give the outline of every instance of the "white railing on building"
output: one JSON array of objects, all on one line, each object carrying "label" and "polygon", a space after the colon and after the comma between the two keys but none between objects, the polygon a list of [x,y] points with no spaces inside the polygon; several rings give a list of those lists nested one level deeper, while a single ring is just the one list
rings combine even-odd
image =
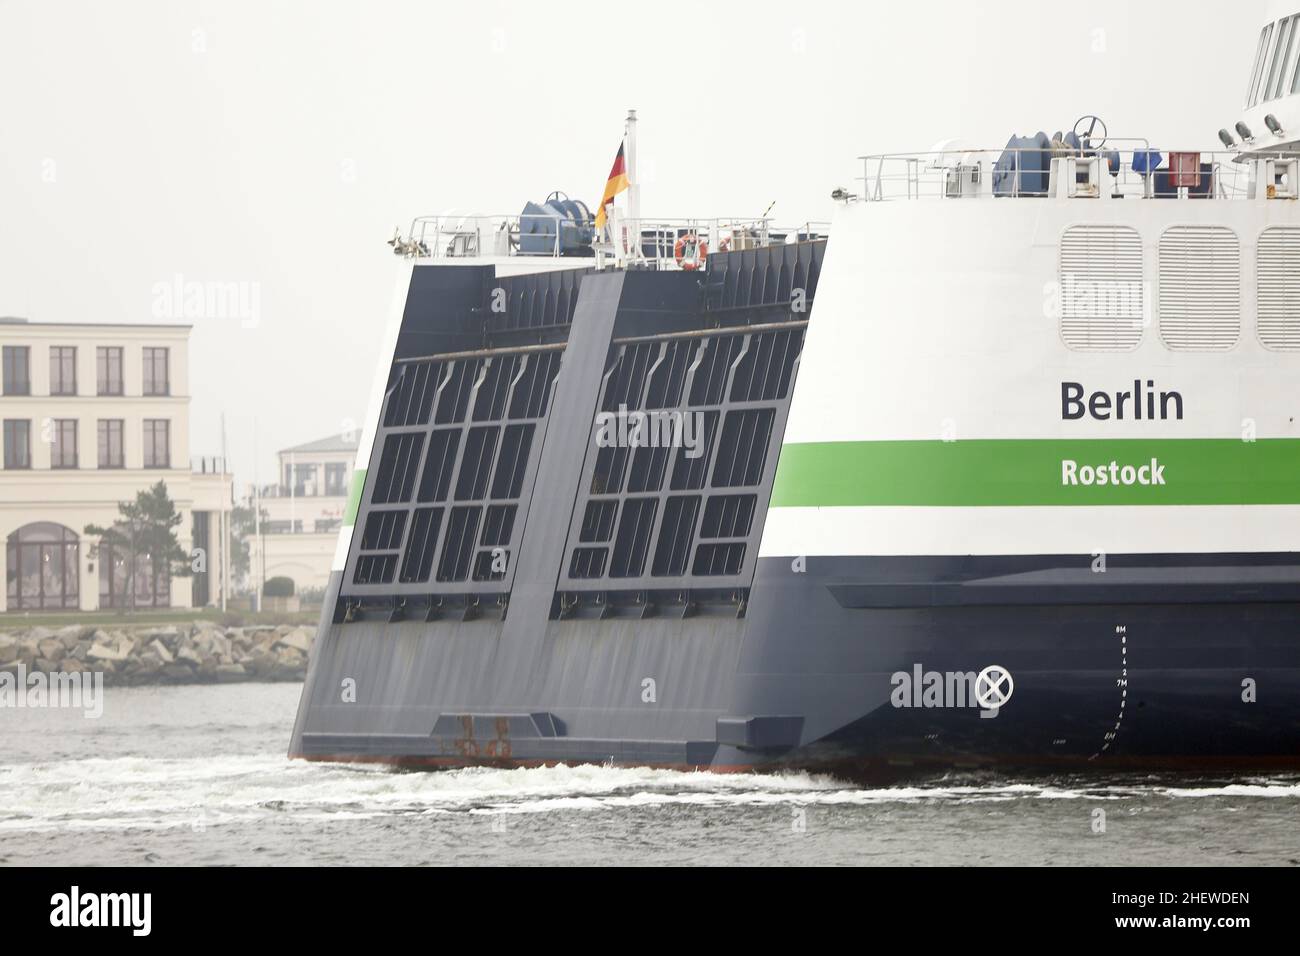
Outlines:
[{"label": "white railing on building", "polygon": [[295,498],[346,497],[349,488],[344,484],[334,485],[308,481],[292,485],[284,484],[273,484],[261,485],[255,491],[261,498],[268,499]]},{"label": "white railing on building", "polygon": [[192,473],[201,474],[228,475],[225,459],[220,456],[191,456],[190,465]]}]

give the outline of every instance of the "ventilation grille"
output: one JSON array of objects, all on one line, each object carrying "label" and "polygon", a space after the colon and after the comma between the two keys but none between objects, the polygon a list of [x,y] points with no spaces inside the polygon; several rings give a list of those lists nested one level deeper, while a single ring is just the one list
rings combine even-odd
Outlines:
[{"label": "ventilation grille", "polygon": [[1262,232],[1259,238],[1257,264],[1258,298],[1258,333],[1261,344],[1268,349],[1278,351],[1300,351],[1300,227],[1270,227]]},{"label": "ventilation grille", "polygon": [[568,269],[521,275],[497,277],[493,286],[488,291],[488,301],[486,307],[488,332],[496,332],[528,329],[533,330],[557,327],[571,324],[582,280],[592,270],[588,269]]},{"label": "ventilation grille", "polygon": [[508,352],[486,357],[410,362],[395,366],[376,441],[379,452],[357,522],[360,529],[343,588],[344,595],[373,595],[495,593],[509,589],[522,521],[518,512],[526,505],[529,470],[535,468],[540,446],[537,427],[545,418],[562,357],[560,351]]},{"label": "ventilation grille", "polygon": [[572,522],[560,590],[570,592],[604,590],[641,591],[748,585],[781,435],[777,432],[788,402],[804,329],[793,328],[614,345],[605,377],[583,485]]},{"label": "ventilation grille", "polygon": [[1159,310],[1161,339],[1173,351],[1210,351],[1230,349],[1238,342],[1241,324],[1240,244],[1232,230],[1221,226],[1187,226],[1172,226],[1162,234],[1159,247]]},{"label": "ventilation grille", "polygon": [[800,241],[791,243],[777,243],[754,249],[739,249],[728,252],[717,251],[709,256],[706,280],[706,302],[709,310],[750,309],[768,306],[787,307],[801,300],[806,306],[814,297],[826,248],[825,241]]},{"label": "ventilation grille", "polygon": [[1130,227],[1088,224],[1071,226],[1063,231],[1060,249],[1061,338],[1070,349],[1080,351],[1126,351],[1136,348],[1141,340],[1146,306],[1143,285],[1143,261],[1141,239],[1138,232]]}]

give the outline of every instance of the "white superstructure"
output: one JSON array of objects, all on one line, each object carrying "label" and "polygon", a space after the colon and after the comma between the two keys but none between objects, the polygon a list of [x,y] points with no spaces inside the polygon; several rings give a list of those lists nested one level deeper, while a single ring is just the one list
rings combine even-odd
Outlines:
[{"label": "white superstructure", "polygon": [[1300,157],[1300,92],[1300,13],[1279,15],[1264,29],[1257,72],[1270,79],[1253,84],[1243,121],[1253,135],[1234,130],[1231,149],[1203,149],[1110,135],[1098,117],[1083,117],[1068,131],[1012,138],[1004,148],[980,149],[946,145],[928,153],[864,156],[860,186],[835,191],[842,200],[800,366],[761,552],[766,556],[1208,554],[1296,551],[1300,549]]},{"label": "white superstructure", "polygon": [[1228,135],[1238,140],[1244,154],[1265,154],[1273,151],[1293,149],[1300,145],[1300,6],[1293,0],[1272,0],[1269,7],[1269,18],[1261,28],[1248,77],[1241,114],[1225,125]]}]

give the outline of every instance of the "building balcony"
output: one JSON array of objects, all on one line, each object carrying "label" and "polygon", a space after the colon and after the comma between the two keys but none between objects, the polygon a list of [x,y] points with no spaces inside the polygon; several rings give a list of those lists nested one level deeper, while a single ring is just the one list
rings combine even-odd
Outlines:
[{"label": "building balcony", "polygon": [[225,459],[219,456],[191,456],[190,461],[191,471],[196,474],[203,474],[224,475],[228,474]]},{"label": "building balcony", "polygon": [[322,485],[310,482],[306,482],[293,485],[275,484],[259,486],[256,493],[263,499],[312,498],[345,498],[348,492],[347,485]]},{"label": "building balcony", "polygon": [[267,520],[262,522],[260,531],[264,535],[325,534],[337,532],[341,528],[342,521],[338,518],[323,518],[305,521],[301,519],[293,520]]}]

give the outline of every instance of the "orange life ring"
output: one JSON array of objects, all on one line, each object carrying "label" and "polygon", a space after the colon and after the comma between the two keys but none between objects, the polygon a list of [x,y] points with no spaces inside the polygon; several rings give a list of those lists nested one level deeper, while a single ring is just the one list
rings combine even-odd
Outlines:
[{"label": "orange life ring", "polygon": [[[687,233],[677,239],[674,248],[674,258],[679,267],[686,271],[690,271],[700,268],[705,264],[708,253],[708,247],[706,242],[699,239],[695,233]],[[692,247],[693,253],[689,258],[687,255],[687,245]]]}]

